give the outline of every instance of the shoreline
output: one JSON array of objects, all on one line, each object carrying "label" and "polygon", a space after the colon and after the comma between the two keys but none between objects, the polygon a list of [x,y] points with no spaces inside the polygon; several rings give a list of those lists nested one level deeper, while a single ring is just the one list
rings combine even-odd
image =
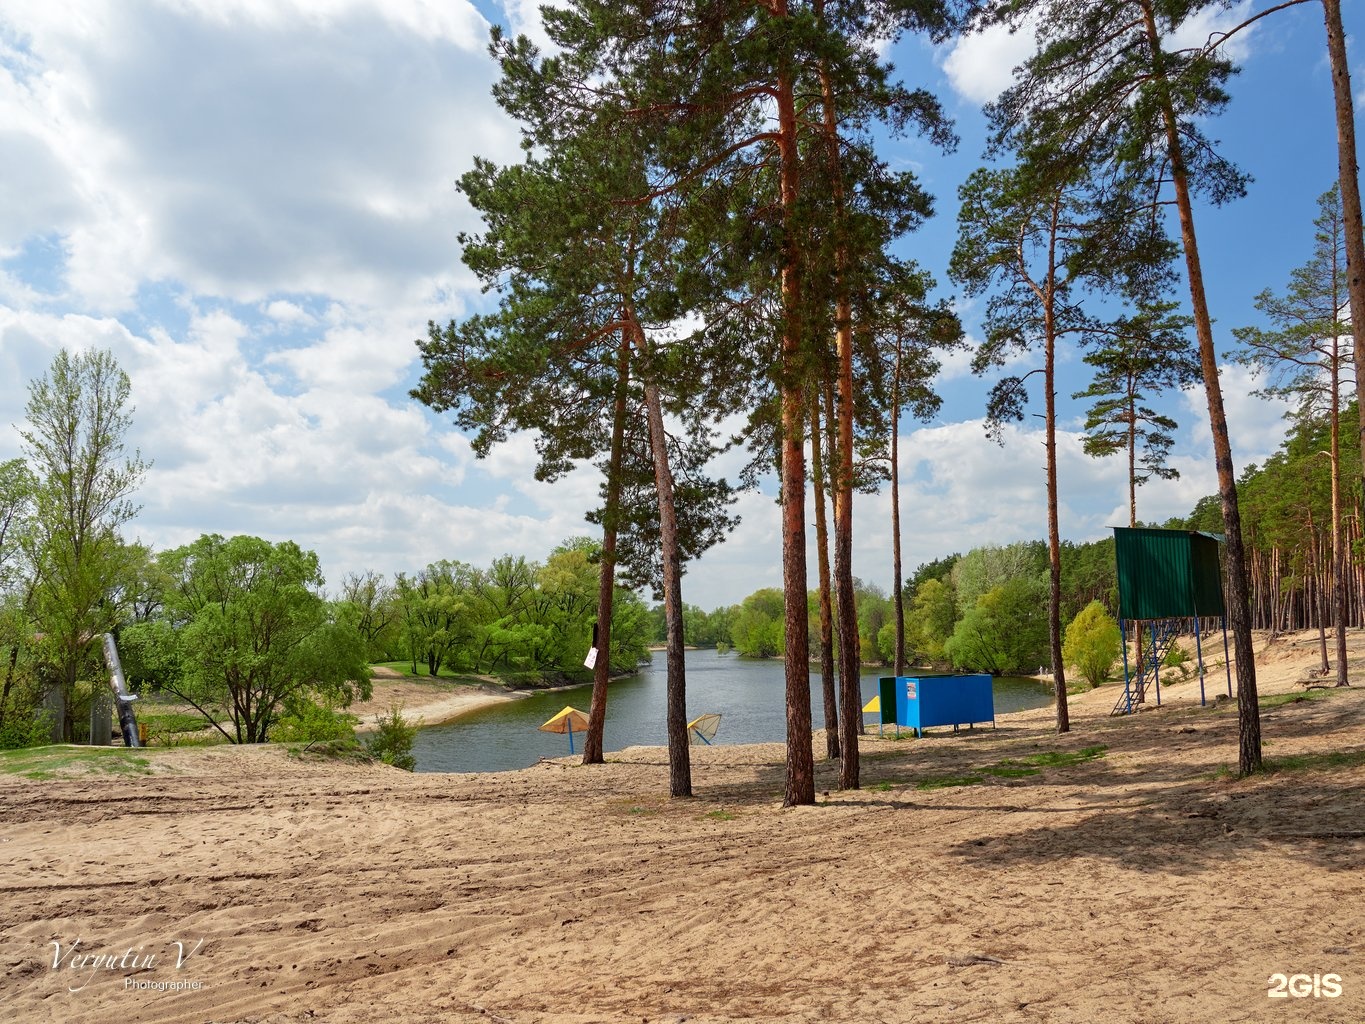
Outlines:
[{"label": "shoreline", "polygon": [[[388,708],[396,704],[401,708],[404,719],[420,728],[425,728],[447,724],[481,709],[543,693],[560,692],[576,688],[580,683],[530,689],[512,689],[497,691],[481,688],[475,691],[434,695],[432,699],[415,704],[400,699],[404,696],[431,690],[430,684],[413,684],[405,677],[375,676],[374,692],[370,700],[359,704],[353,712],[361,718],[353,729],[359,736],[377,731],[379,720],[387,716]],[[384,710],[374,709],[381,704]]]},{"label": "shoreline", "polygon": [[[376,675],[374,697],[364,705],[354,732],[364,736],[376,731],[378,720],[386,715],[388,707],[398,700],[409,723],[425,728],[448,724],[480,709],[542,693],[559,692],[577,688],[580,684],[568,684],[554,687],[496,691],[481,689],[470,692],[436,694],[429,683],[413,684],[408,676]],[[1198,675],[1183,679],[1162,682],[1160,706],[1153,699],[1135,707],[1134,714],[1199,705]],[[1258,667],[1258,689],[1263,696],[1296,686],[1296,682],[1283,678],[1261,659],[1296,644],[1284,636],[1274,644],[1267,643],[1267,635],[1257,634],[1255,639]],[[1071,712],[1092,713],[1102,705],[1112,705],[1124,688],[1121,677],[1096,688],[1068,695],[1068,707]],[[1055,717],[1055,703],[1041,707],[996,713],[997,723],[1030,724]],[[1207,676],[1207,702],[1213,704],[1224,691],[1223,680],[1226,669],[1221,665]],[[1052,675],[1028,675],[1014,676],[1046,688],[1052,684]],[[875,724],[865,722],[866,728],[859,738],[880,743]],[[634,749],[667,750],[663,747],[628,747],[604,752],[610,756]],[[719,748],[739,750],[756,744],[719,744]],[[426,698],[420,702],[401,700],[404,696]],[[577,757],[547,759],[577,763]],[[823,736],[823,729],[813,731],[813,736]]]}]

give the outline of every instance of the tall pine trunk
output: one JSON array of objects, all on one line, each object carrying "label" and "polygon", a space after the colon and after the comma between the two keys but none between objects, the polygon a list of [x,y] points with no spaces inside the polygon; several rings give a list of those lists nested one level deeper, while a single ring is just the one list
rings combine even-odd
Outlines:
[{"label": "tall pine trunk", "polygon": [[[834,567],[837,629],[839,642],[839,686],[841,710],[841,789],[857,789],[861,780],[857,725],[861,720],[861,658],[852,565],[854,424],[852,300],[848,290],[847,244],[842,236],[846,229],[842,172],[838,148],[837,121],[833,88],[827,69],[822,62],[819,71],[822,92],[825,151],[831,186],[835,240],[834,262],[837,374],[837,466],[831,466],[835,520]],[[816,2],[817,17],[823,18],[823,2]]]},{"label": "tall pine trunk", "polygon": [[[1337,666],[1336,685],[1342,687],[1349,686],[1346,647],[1347,603],[1345,553],[1342,536],[1340,453],[1340,397],[1341,355],[1339,338],[1332,338],[1332,374],[1330,400],[1330,438],[1332,598]],[[1334,308],[1340,309],[1339,302],[1334,301]]]},{"label": "tall pine trunk", "polygon": [[1050,237],[1055,242],[1049,246],[1049,261],[1044,312],[1045,356],[1045,428],[1049,577],[1049,605],[1048,610],[1049,644],[1056,712],[1056,730],[1059,734],[1069,732],[1069,711],[1062,653],[1060,546],[1057,483],[1055,375],[1055,363],[1057,332],[1055,318],[1055,285],[1057,273],[1055,247],[1061,208],[1060,190],[1053,202]]},{"label": "tall pine trunk", "polygon": [[[784,226],[782,264],[780,278],[782,309],[781,414],[782,420],[781,470],[787,764],[784,806],[810,805],[815,803],[814,762],[811,739],[806,547],[804,514],[805,476],[803,431],[805,378],[801,311],[801,258],[796,233],[799,180],[798,126],[791,66],[785,60],[777,75],[777,101],[780,192]],[[786,0],[776,0],[771,10],[776,17],[790,17]]]},{"label": "tall pine trunk", "polygon": [[[1338,172],[1347,250],[1347,288],[1353,335],[1355,364],[1357,368],[1365,367],[1365,225],[1363,221],[1352,92],[1340,0],[1322,0],[1333,88],[1338,142]],[[1360,420],[1360,441],[1365,452],[1365,415]]]},{"label": "tall pine trunk", "polygon": [[[645,378],[644,393],[659,512],[660,538],[667,648],[666,725],[669,762],[670,797],[692,797],[690,765],[690,744],[687,727],[684,627],[681,588],[681,553],[677,533],[674,484],[670,466],[660,397],[657,384]],[[647,358],[644,334],[633,310],[627,307],[626,318],[632,331],[637,352]]]},{"label": "tall pine trunk", "polygon": [[[1128,420],[1127,439],[1130,528],[1137,528],[1136,499],[1137,488],[1136,473],[1136,427],[1137,420],[1136,407],[1135,384],[1131,375],[1128,379]],[[1138,681],[1142,680],[1145,661],[1143,646],[1143,625],[1140,619],[1134,623],[1135,656],[1134,660]],[[1141,703],[1144,699],[1144,692],[1139,688],[1137,700]]]},{"label": "tall pine trunk", "polygon": [[[1165,129],[1169,170],[1174,188],[1209,415],[1226,539],[1227,591],[1226,610],[1232,631],[1236,665],[1239,739],[1239,773],[1244,776],[1260,770],[1262,762],[1260,721],[1248,594],[1247,566],[1234,469],[1212,331],[1196,237],[1188,174],[1170,93],[1164,91],[1159,100]],[[1155,74],[1165,87],[1164,58],[1151,0],[1142,0],[1144,23]]]},{"label": "tall pine trunk", "polygon": [[[1313,526],[1311,506],[1307,511],[1308,548],[1308,572],[1305,579],[1305,597],[1304,604],[1305,626],[1310,612],[1317,623],[1320,659],[1319,675],[1325,677],[1331,671],[1326,634],[1327,607],[1323,588],[1317,585],[1319,567],[1318,550],[1318,539]],[[1314,586],[1311,598],[1308,591],[1310,585]]]},{"label": "tall pine trunk", "polygon": [[670,797],[688,797],[692,795],[690,764],[690,747],[687,726],[684,635],[681,588],[681,560],[677,534],[673,479],[669,465],[660,398],[656,384],[646,383],[645,394],[659,506],[667,645],[666,724],[669,755]]},{"label": "tall pine trunk", "polygon": [[608,693],[617,537],[621,489],[621,467],[623,455],[631,340],[629,327],[623,327],[621,347],[618,358],[618,373],[613,415],[612,434],[607,473],[607,491],[603,519],[603,539],[600,565],[596,644],[597,656],[587,732],[584,742],[583,764],[599,764],[604,762],[604,727]]},{"label": "tall pine trunk", "polygon": [[836,759],[840,758],[839,721],[832,630],[831,587],[826,514],[826,483],[823,470],[822,434],[820,411],[820,388],[812,389],[810,401],[811,460],[815,507],[817,552],[819,579],[820,663],[827,749],[827,758]]},{"label": "tall pine trunk", "polygon": [[891,501],[893,568],[893,602],[895,625],[893,672],[898,677],[905,674],[905,635],[901,537],[900,524],[898,446],[900,407],[900,382],[902,355],[902,339],[897,333],[894,376],[892,384],[890,453],[891,457]]}]

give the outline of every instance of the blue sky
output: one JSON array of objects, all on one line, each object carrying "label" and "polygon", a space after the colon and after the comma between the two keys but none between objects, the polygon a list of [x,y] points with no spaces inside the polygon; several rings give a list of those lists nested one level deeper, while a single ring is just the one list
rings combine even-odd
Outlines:
[{"label": "blue sky", "polygon": [[[405,396],[419,374],[414,342],[430,319],[459,318],[487,302],[460,261],[456,235],[478,224],[452,185],[477,154],[504,163],[518,158],[516,131],[488,96],[495,72],[484,51],[490,19],[536,34],[535,4],[471,5],[458,0],[6,0],[0,22],[0,459],[18,455],[27,381],[43,373],[58,348],[110,347],[134,380],[134,443],[152,463],[131,532],[159,549],[208,533],[251,533],[316,549],[332,586],[351,570],[411,571],[442,557],[482,564],[507,551],[541,559],[558,540],[591,531],[581,516],[596,501],[597,474],[587,467],[552,486],[535,483],[533,438],[519,437],[479,462],[456,431]],[[1336,174],[1335,137],[1320,7],[1309,4],[1276,16],[1244,40],[1232,106],[1209,130],[1255,179],[1248,199],[1200,214],[1200,240],[1221,347],[1230,344],[1232,327],[1257,320],[1250,300],[1308,258],[1317,199]],[[904,423],[902,454],[905,566],[983,543],[1042,537],[1045,525],[1041,439],[1036,419],[1011,432],[1003,449],[985,441],[980,418],[990,381],[971,378],[964,357],[951,360],[938,382],[945,404],[932,424]],[[908,39],[890,53],[905,81],[935,89],[957,121],[963,145],[946,158],[916,139],[888,140],[887,158],[917,171],[938,200],[939,215],[901,247],[938,275],[945,296],[957,185],[981,158],[980,103],[1005,85],[1027,42],[1004,35],[939,49]],[[1068,396],[1087,384],[1079,353],[1063,356],[1062,536],[1087,541],[1126,521],[1123,466],[1083,456],[1077,433],[1084,410]],[[774,486],[740,500],[741,528],[689,570],[685,600],[711,608],[781,580]],[[1183,477],[1142,490],[1138,513],[1152,521],[1183,513],[1215,486],[1202,389],[1168,402],[1183,426],[1173,459]],[[1282,409],[1249,395],[1255,383],[1236,365],[1223,372],[1237,469],[1272,452],[1283,434]],[[855,572],[890,585],[889,497],[858,498]],[[1350,41],[1357,108],[1365,107],[1365,67],[1356,40]],[[979,337],[980,303],[960,307],[970,333]],[[1360,0],[1344,2],[1348,33],[1359,16]]]}]

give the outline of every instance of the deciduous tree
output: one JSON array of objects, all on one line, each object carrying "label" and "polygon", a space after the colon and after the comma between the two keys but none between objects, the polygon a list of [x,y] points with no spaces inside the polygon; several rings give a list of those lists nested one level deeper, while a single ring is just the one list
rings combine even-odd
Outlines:
[{"label": "deciduous tree", "polygon": [[[322,596],[323,579],[316,555],[288,541],[273,544],[256,537],[207,535],[165,555],[174,583],[166,598],[166,618],[142,627],[157,631],[175,651],[180,673],[163,687],[195,707],[232,743],[264,743],[282,710],[291,702],[321,700],[344,708],[356,695],[367,699],[372,691],[362,640],[355,623],[344,618],[345,605],[330,605]],[[224,712],[230,721],[231,732],[219,720]]]},{"label": "deciduous tree", "polygon": [[20,431],[26,458],[38,484],[33,492],[34,528],[28,535],[28,558],[34,573],[33,608],[42,634],[42,659],[51,666],[58,736],[72,739],[71,705],[77,679],[98,665],[98,645],[91,642],[118,622],[119,612],[110,598],[122,572],[119,529],[137,513],[131,497],[148,469],[138,452],[126,453],[124,439],[131,425],[131,382],[109,351],[95,350],[73,354],[62,349],[45,376],[31,383],[26,408],[27,428]]}]

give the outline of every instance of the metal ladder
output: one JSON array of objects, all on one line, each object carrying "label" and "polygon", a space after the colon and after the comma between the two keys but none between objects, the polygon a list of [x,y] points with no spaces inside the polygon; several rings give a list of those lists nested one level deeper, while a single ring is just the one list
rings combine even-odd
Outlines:
[{"label": "metal ladder", "polygon": [[1111,711],[1111,717],[1129,714],[1145,701],[1149,686],[1155,686],[1158,706],[1160,702],[1160,684],[1159,673],[1166,657],[1178,636],[1178,620],[1145,620],[1144,648],[1140,671],[1135,678],[1129,676],[1125,664],[1125,688]]}]

